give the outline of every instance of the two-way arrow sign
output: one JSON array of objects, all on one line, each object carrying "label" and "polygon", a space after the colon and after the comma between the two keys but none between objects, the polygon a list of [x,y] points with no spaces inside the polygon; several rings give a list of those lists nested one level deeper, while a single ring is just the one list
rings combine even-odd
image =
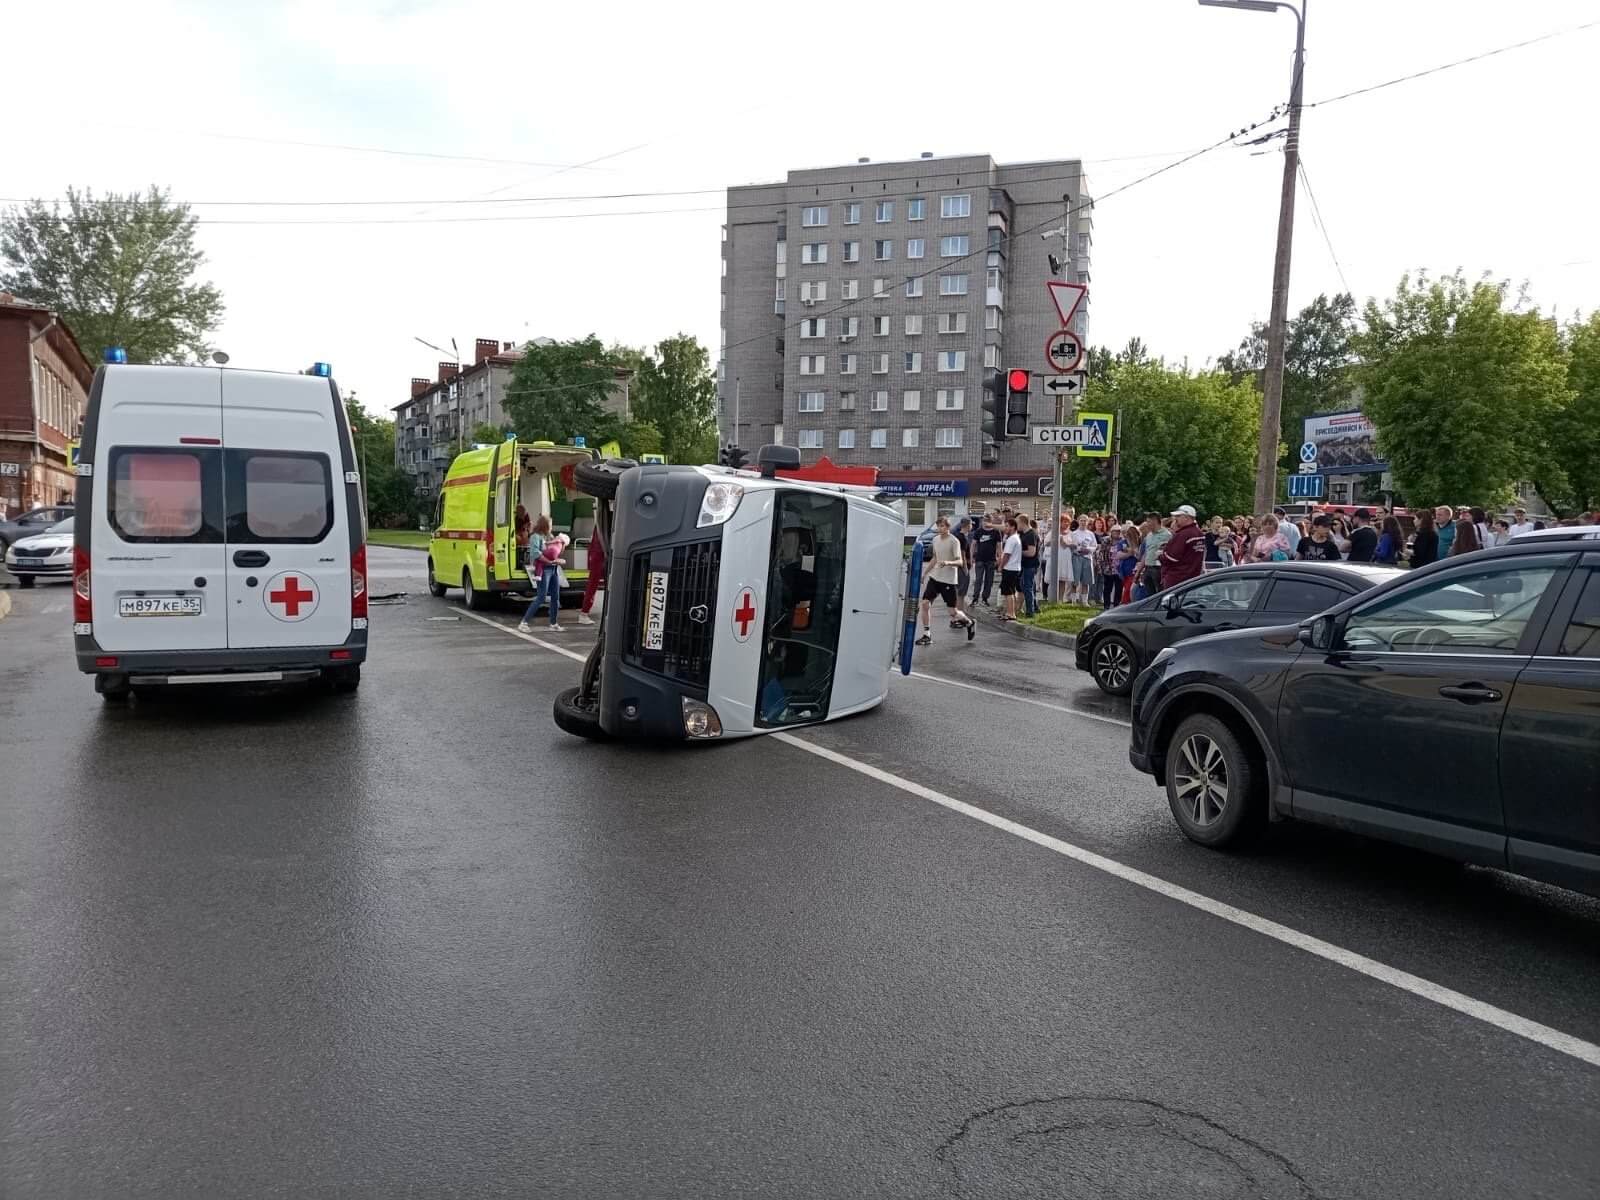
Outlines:
[{"label": "two-way arrow sign", "polygon": [[1076,372],[1068,374],[1045,376],[1043,384],[1043,391],[1046,396],[1058,396],[1075,397],[1084,394],[1086,383],[1086,372]]}]

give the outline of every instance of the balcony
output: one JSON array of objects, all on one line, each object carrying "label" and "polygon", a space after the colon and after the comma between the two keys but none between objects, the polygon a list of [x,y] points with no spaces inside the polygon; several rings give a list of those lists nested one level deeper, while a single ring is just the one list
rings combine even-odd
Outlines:
[{"label": "balcony", "polygon": [[1004,236],[1009,235],[1009,225],[1007,216],[1004,212],[991,211],[988,215],[987,229],[997,230]]},{"label": "balcony", "polygon": [[1003,288],[997,287],[986,287],[985,292],[985,303],[987,307],[991,307],[1003,309],[1004,305],[1003,294]]}]

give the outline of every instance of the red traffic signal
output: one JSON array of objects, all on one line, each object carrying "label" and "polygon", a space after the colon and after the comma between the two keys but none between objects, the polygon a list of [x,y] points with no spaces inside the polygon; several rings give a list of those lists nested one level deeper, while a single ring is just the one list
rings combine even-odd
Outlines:
[{"label": "red traffic signal", "polygon": [[1012,393],[1026,393],[1030,390],[1031,382],[1031,372],[1026,369],[1010,369],[1007,376],[1008,380],[1008,390]]}]

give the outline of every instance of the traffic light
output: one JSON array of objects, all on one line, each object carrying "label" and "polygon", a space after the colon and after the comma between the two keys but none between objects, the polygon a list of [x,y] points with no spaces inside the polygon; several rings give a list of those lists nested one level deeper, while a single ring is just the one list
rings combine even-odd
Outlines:
[{"label": "traffic light", "polygon": [[1004,374],[998,369],[987,371],[983,384],[983,389],[981,426],[983,435],[989,440],[997,440],[1003,437],[1006,387]]},{"label": "traffic light", "polygon": [[1003,436],[1008,439],[1028,437],[1029,396],[1031,385],[1031,372],[1023,368],[1011,368],[1006,373],[1006,406]]},{"label": "traffic light", "polygon": [[720,449],[718,460],[720,465],[736,469],[744,468],[748,458],[747,452],[735,444],[729,443]]}]

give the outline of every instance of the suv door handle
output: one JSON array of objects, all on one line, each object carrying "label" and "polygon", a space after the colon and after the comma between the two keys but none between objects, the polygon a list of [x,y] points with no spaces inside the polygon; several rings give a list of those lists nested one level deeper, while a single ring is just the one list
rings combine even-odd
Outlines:
[{"label": "suv door handle", "polygon": [[270,561],[270,557],[265,551],[257,550],[237,550],[233,556],[233,564],[242,568],[259,568],[267,566]]},{"label": "suv door handle", "polygon": [[1441,696],[1469,704],[1500,701],[1502,693],[1498,690],[1477,684],[1468,684],[1459,686],[1448,685],[1440,687],[1438,691]]}]

